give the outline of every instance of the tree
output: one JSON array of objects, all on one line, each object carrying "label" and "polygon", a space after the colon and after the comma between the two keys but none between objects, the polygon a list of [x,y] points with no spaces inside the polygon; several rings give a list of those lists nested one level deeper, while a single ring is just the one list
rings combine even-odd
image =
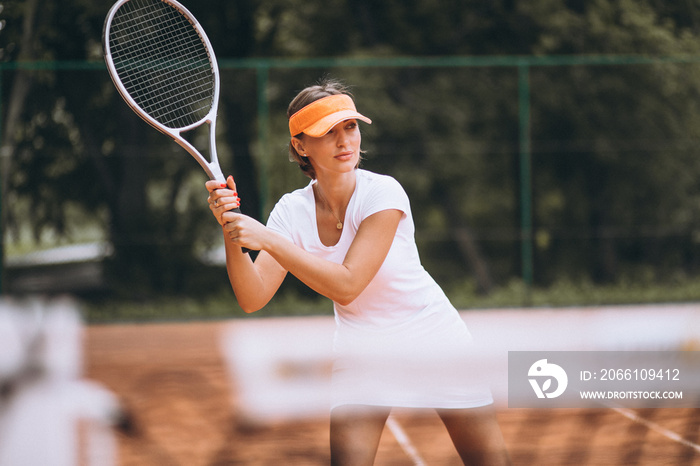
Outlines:
[{"label": "tree", "polygon": [[[37,240],[47,228],[60,236],[71,237],[77,228],[67,228],[67,220],[77,208],[82,213],[79,217],[100,221],[114,249],[113,259],[109,263],[113,284],[133,295],[182,290],[201,285],[201,267],[196,259],[198,240],[210,241],[213,235],[204,222],[206,193],[201,186],[205,178],[195,163],[173,143],[137,118],[118,97],[104,70],[88,71],[43,70],[27,71],[21,69],[15,73],[16,80],[26,84],[25,96],[31,91],[32,99],[24,99],[15,129],[8,125],[15,120],[7,119],[4,130],[15,143],[10,152],[7,185],[14,198],[26,200],[26,210],[12,209],[8,223],[12,232],[20,222],[31,221]],[[77,1],[59,6],[50,2],[37,12],[36,29],[30,34],[31,40],[18,45],[33,53],[32,59],[101,59],[100,34],[109,2],[99,5]],[[15,53],[7,59],[27,59],[14,46]],[[19,12],[23,4],[14,4],[15,12]],[[13,99],[22,95],[13,89]]]},{"label": "tree", "polygon": [[[234,174],[242,194],[244,211],[263,220],[271,203],[264,204],[264,189],[272,200],[306,182],[293,165],[277,162],[263,166],[264,158],[284,160],[287,139],[284,116],[288,102],[298,90],[328,72],[355,86],[358,105],[376,121],[366,130],[367,168],[391,174],[405,185],[412,201],[424,263],[443,282],[463,283],[470,275],[484,293],[518,276],[519,198],[517,75],[514,67],[423,69],[349,69],[267,69],[267,102],[271,112],[269,154],[262,154],[256,142],[259,74],[250,69],[223,69],[219,146],[224,172]],[[545,285],[563,276],[612,282],[635,266],[689,273],[700,268],[698,199],[697,114],[697,65],[684,63],[611,67],[543,67],[530,70],[535,210],[537,282]],[[119,99],[104,70],[57,71],[50,69],[4,71],[3,113],[3,153],[6,197],[23,201],[6,211],[9,231],[22,222],[31,222],[38,239],[47,228],[63,236],[75,234],[69,225],[78,210],[84,218],[98,219],[115,249],[112,270],[128,290],[187,291],[187,284],[203,289],[209,280],[198,265],[197,252],[221,236],[206,208],[201,169],[177,146],[136,118]],[[362,57],[460,55],[551,55],[622,54],[698,57],[698,2],[671,4],[654,0],[539,0],[535,2],[418,0],[331,0],[322,5],[297,0],[229,1],[206,0],[187,4],[208,32],[219,59],[266,57]],[[100,38],[103,19],[112,1],[69,0],[38,5],[35,0],[18,0],[7,6],[2,60],[101,60]],[[269,187],[257,185],[265,177]]]}]

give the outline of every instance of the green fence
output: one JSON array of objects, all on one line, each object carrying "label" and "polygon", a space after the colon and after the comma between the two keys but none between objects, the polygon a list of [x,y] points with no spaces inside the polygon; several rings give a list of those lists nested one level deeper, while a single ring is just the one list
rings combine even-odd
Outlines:
[{"label": "green fence", "polygon": [[[516,92],[510,104],[517,108],[518,211],[519,275],[528,290],[533,287],[536,270],[535,248],[536,236],[541,232],[540,243],[546,243],[548,233],[536,231],[533,209],[533,169],[533,100],[549,89],[533,88],[533,73],[543,73],[536,78],[542,83],[547,83],[560,70],[565,76],[575,76],[579,68],[585,74],[596,75],[596,68],[620,70],[626,68],[643,69],[642,74],[653,72],[664,74],[666,70],[688,67],[689,74],[696,75],[700,57],[692,56],[657,57],[635,56],[507,56],[458,57],[399,57],[284,59],[220,59],[219,63],[222,73],[233,72],[253,73],[255,85],[255,111],[256,115],[255,158],[258,167],[261,215],[270,208],[270,204],[277,194],[270,192],[269,154],[278,152],[279,124],[272,123],[279,112],[279,104],[272,103],[286,100],[286,96],[271,95],[278,79],[270,76],[302,70],[316,75],[329,71],[339,75],[351,69],[353,73],[368,72],[387,73],[392,70],[423,72],[430,70],[449,75],[460,70],[504,70],[514,76]],[[19,71],[88,72],[106,69],[101,62],[59,62],[25,62],[0,64],[0,95],[7,96],[9,84],[6,75]],[[696,237],[690,247],[691,263],[690,270],[695,271],[697,259]],[[686,223],[691,235],[695,235],[696,221],[692,219]],[[543,105],[537,103],[539,117],[537,124],[545,120]],[[686,79],[677,81],[692,86],[695,81]],[[678,136],[669,135],[669,140],[678,141]],[[557,99],[546,93],[545,99]],[[645,140],[644,134],[639,134],[639,141]],[[688,139],[694,139],[697,135],[689,134]],[[632,87],[639,83],[629,82]],[[3,107],[0,115],[6,114]]]}]

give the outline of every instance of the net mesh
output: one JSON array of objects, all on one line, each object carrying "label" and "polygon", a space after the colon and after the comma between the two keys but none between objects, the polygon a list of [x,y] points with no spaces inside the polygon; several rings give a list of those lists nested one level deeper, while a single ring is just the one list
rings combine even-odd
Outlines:
[{"label": "net mesh", "polygon": [[176,8],[159,0],[132,0],[122,5],[114,15],[109,32],[109,48],[117,75],[127,91],[140,108],[157,121],[169,128],[182,128],[200,121],[207,115],[213,104],[215,84],[214,68],[205,42],[188,18]]}]

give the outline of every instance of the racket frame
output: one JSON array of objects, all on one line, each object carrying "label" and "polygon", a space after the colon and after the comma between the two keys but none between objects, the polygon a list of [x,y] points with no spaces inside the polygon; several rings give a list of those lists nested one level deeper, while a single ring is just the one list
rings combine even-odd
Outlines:
[{"label": "racket frame", "polygon": [[[185,149],[202,167],[210,179],[225,182],[226,180],[219,165],[216,147],[216,120],[218,109],[220,89],[220,81],[218,63],[211,44],[204,30],[191,12],[178,2],[174,0],[158,0],[178,10],[190,22],[205,45],[212,67],[212,71],[214,78],[214,93],[210,110],[203,118],[187,126],[178,128],[170,128],[157,121],[141,108],[131,96],[122,82],[114,65],[110,48],[110,34],[112,21],[118,9],[131,0],[119,0],[111,8],[105,20],[103,31],[103,48],[105,55],[105,61],[111,78],[115,86],[122,97],[135,113],[156,129],[174,139],[176,143]],[[209,127],[209,160],[202,155],[182,134],[201,126],[206,123]]]}]

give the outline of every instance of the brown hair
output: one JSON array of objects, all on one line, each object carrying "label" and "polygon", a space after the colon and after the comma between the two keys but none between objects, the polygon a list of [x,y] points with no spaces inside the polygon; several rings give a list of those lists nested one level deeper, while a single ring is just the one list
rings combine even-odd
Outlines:
[{"label": "brown hair", "polygon": [[[315,101],[331,95],[344,94],[351,96],[348,87],[339,81],[328,78],[324,78],[315,85],[310,86],[300,91],[294,99],[290,103],[288,107],[287,114],[288,120],[295,113]],[[304,174],[312,179],[316,179],[316,173],[309,159],[299,154],[290,141],[289,148],[289,161],[297,163]],[[302,139],[305,133],[293,136]]]}]

